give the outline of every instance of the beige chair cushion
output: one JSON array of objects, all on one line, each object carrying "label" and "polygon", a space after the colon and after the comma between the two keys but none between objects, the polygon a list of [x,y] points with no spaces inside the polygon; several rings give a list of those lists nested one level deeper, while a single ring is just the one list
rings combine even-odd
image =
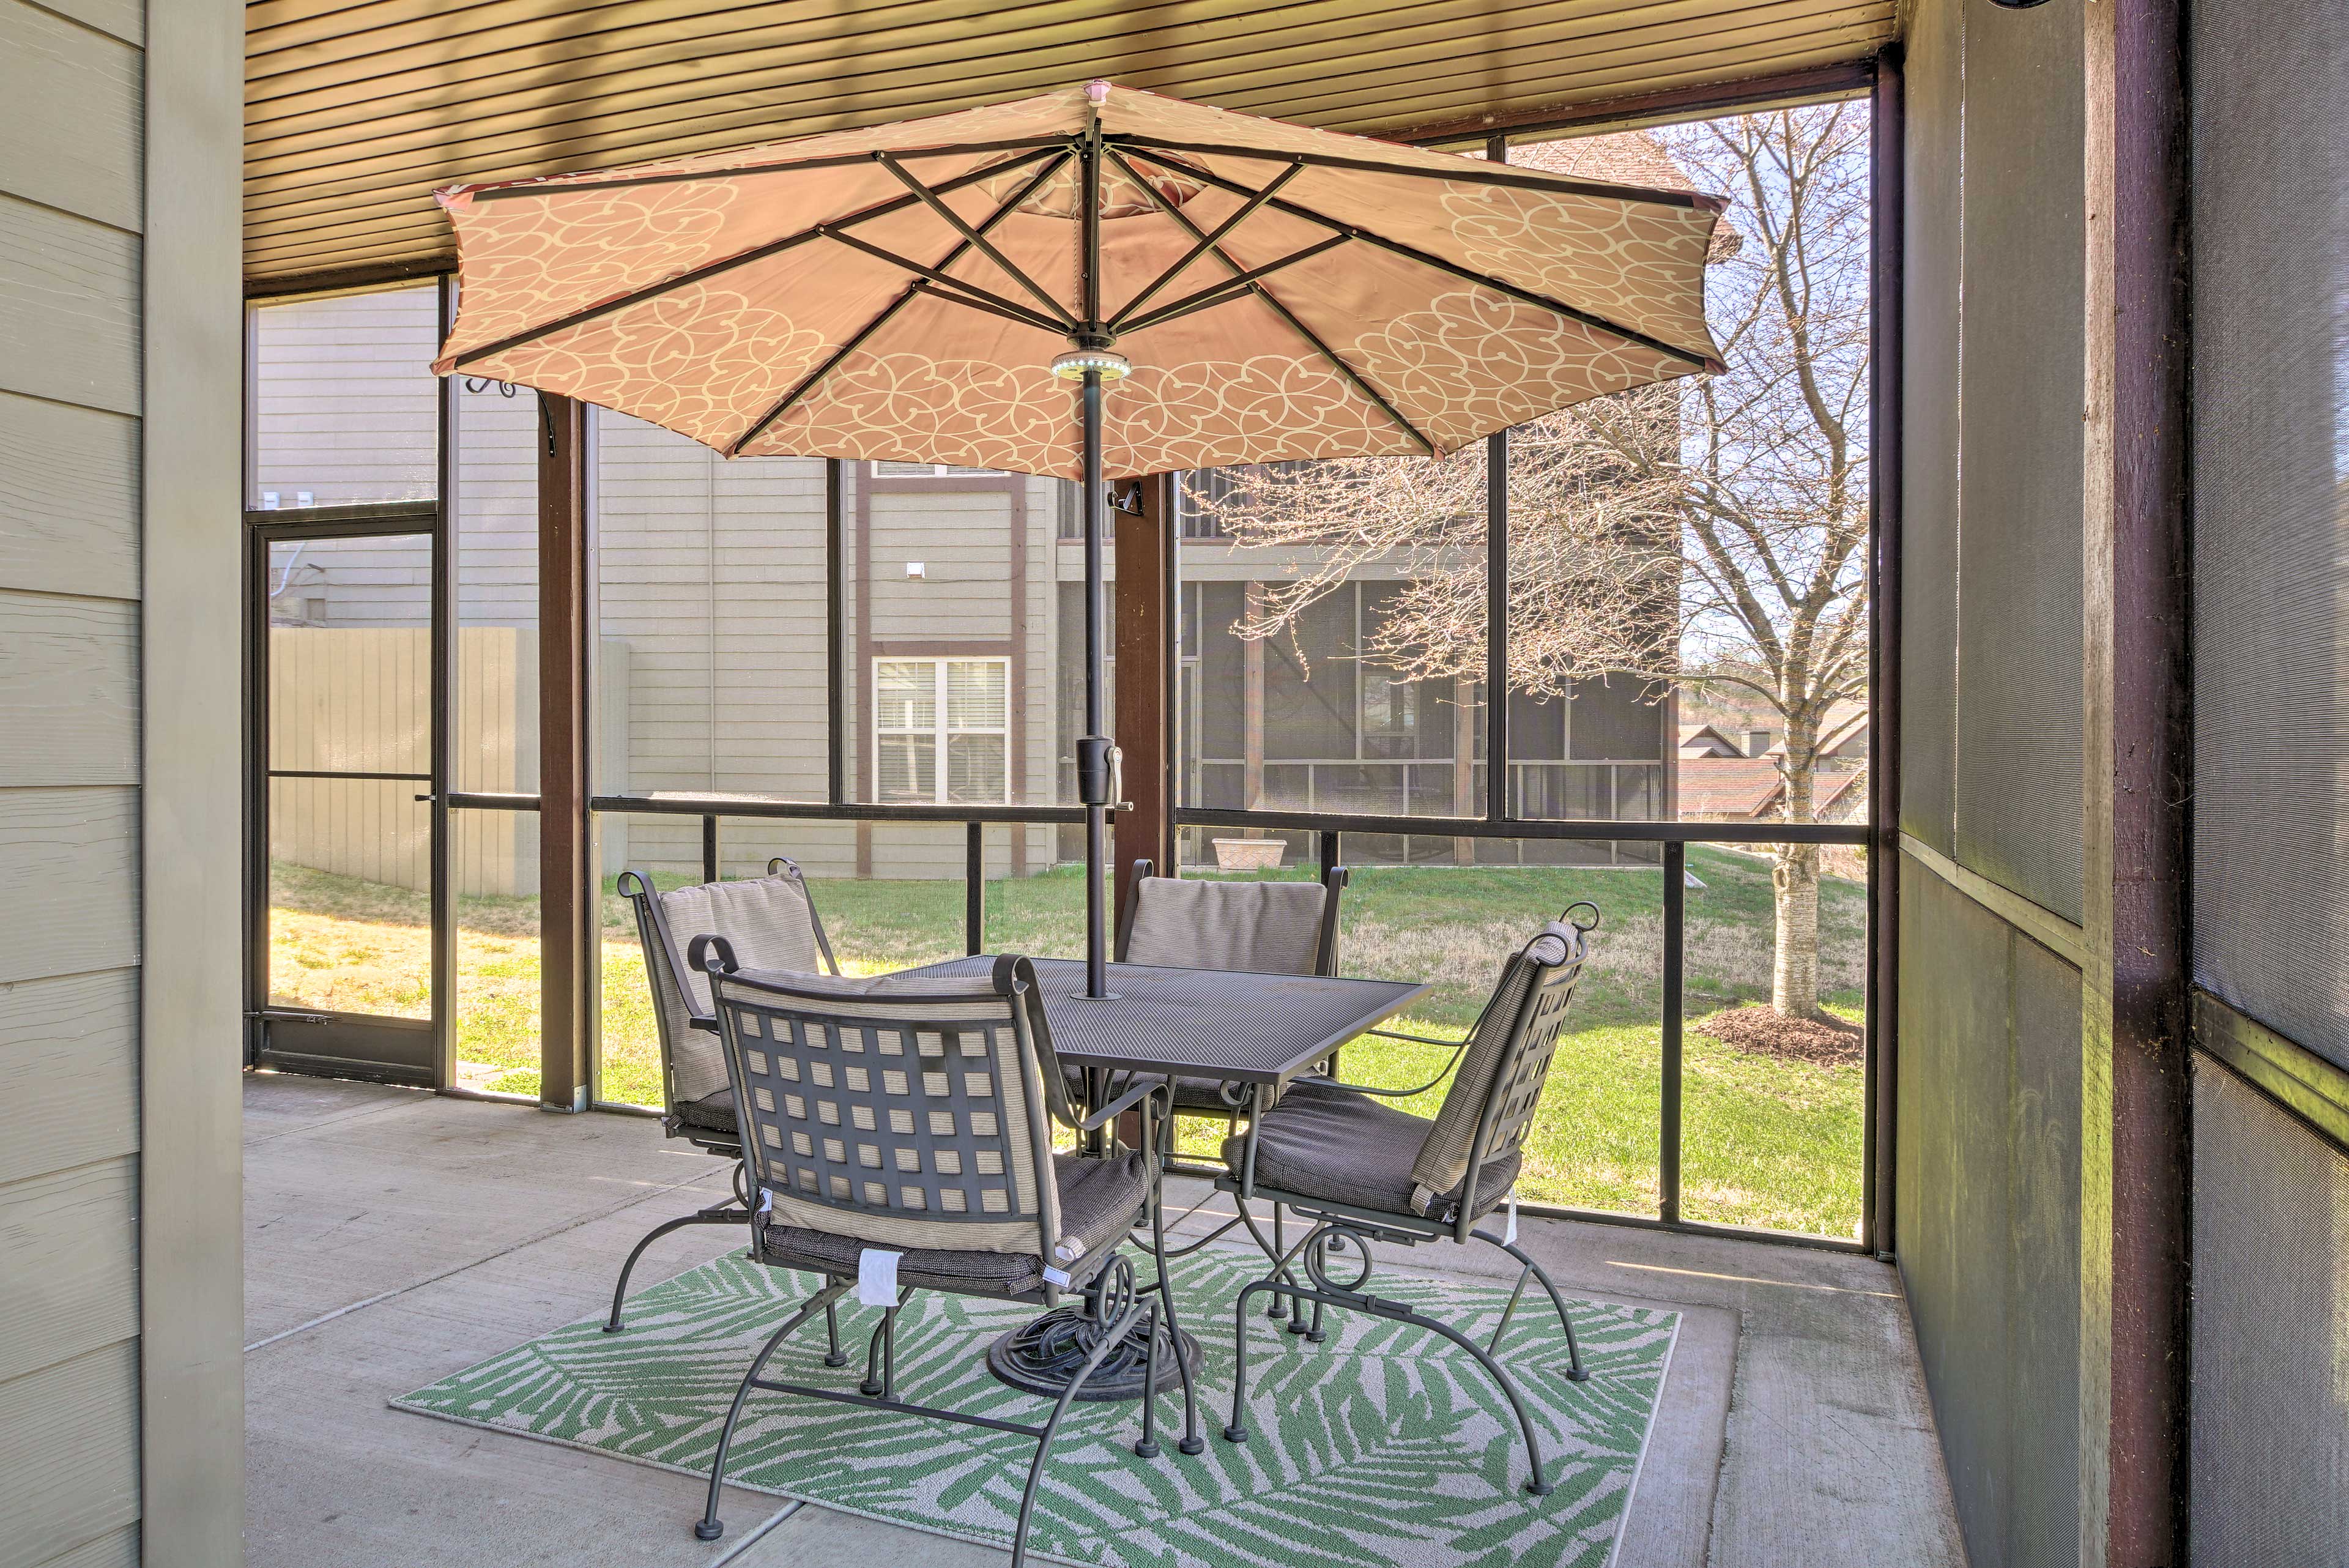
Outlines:
[{"label": "beige chair cushion", "polygon": [[[1083,1243],[1081,1257],[1052,1265],[1079,1283],[1091,1276],[1146,1213],[1150,1180],[1143,1156],[1132,1153],[1113,1159],[1060,1154],[1053,1158],[1063,1235]],[[900,1284],[1025,1296],[1043,1288],[1045,1261],[1034,1252],[916,1248],[905,1251],[896,1272]],[[854,1277],[864,1242],[840,1233],[771,1223],[761,1227],[761,1248],[764,1262],[838,1277]]]},{"label": "beige chair cushion", "polygon": [[1412,1171],[1416,1186],[1427,1200],[1421,1211],[1429,1212],[1436,1195],[1450,1194],[1462,1184],[1487,1096],[1497,1074],[1503,1070],[1515,1039],[1514,1028],[1541,964],[1562,963],[1576,940],[1569,929],[1553,922],[1508,961],[1477,1022],[1449,1090],[1417,1154]]},{"label": "beige chair cushion", "polygon": [[[1413,1160],[1433,1124],[1366,1096],[1336,1085],[1309,1082],[1293,1085],[1258,1123],[1254,1179],[1258,1187],[1397,1215],[1422,1213],[1444,1224],[1454,1221],[1461,1194],[1455,1186],[1424,1207],[1414,1200]],[[1485,1163],[1475,1190],[1477,1215],[1489,1211],[1505,1199],[1518,1173],[1521,1155],[1514,1149]],[[1222,1158],[1237,1172],[1245,1158],[1246,1135],[1226,1138]]]},{"label": "beige chair cushion", "polygon": [[1125,962],[1160,966],[1269,973],[1314,974],[1327,892],[1319,883],[1304,881],[1234,882],[1152,877],[1143,879],[1125,949]]},{"label": "beige chair cushion", "polygon": [[[681,966],[696,936],[715,934],[726,938],[741,968],[809,973],[820,972],[822,962],[810,901],[800,887],[787,878],[778,877],[698,885],[657,895]],[[662,1000],[673,1024],[668,1044],[675,1079],[672,1088],[675,1103],[700,1100],[729,1086],[722,1050],[718,1035],[690,1027],[686,1015],[711,1016],[708,976],[688,969],[678,976]],[[666,965],[647,954],[647,966],[657,987],[666,980]],[[681,983],[685,1008],[672,1006]]]}]

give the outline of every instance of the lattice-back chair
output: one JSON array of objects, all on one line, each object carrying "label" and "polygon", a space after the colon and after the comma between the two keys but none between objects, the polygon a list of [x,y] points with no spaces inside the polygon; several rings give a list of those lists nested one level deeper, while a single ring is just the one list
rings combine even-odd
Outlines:
[{"label": "lattice-back chair", "polygon": [[[1430,1329],[1470,1351],[1501,1386],[1518,1418],[1533,1465],[1528,1491],[1547,1492],[1538,1441],[1516,1386],[1495,1355],[1530,1277],[1540,1280],[1566,1332],[1571,1380],[1586,1380],[1567,1305],[1545,1271],[1507,1235],[1495,1235],[1478,1223],[1508,1197],[1599,911],[1578,902],[1510,957],[1468,1041],[1455,1076],[1433,1120],[1402,1112],[1359,1086],[1307,1077],[1225,1146],[1232,1174],[1216,1184],[1240,1199],[1241,1217],[1275,1262],[1272,1272],[1243,1289],[1236,1307],[1237,1374],[1229,1440],[1243,1442],[1249,1303],[1258,1293],[1314,1306],[1310,1324],[1295,1313],[1289,1328],[1319,1342],[1325,1305],[1369,1311]],[[1400,1303],[1367,1294],[1373,1240],[1412,1244],[1444,1239],[1483,1241],[1501,1249],[1522,1264],[1516,1290],[1485,1346]],[[1253,1197],[1292,1208],[1313,1226],[1293,1247],[1268,1242],[1246,1208]],[[1334,1251],[1357,1252],[1360,1271],[1342,1286],[1329,1275]]]},{"label": "lattice-back chair", "polygon": [[[1116,961],[1175,968],[1330,976],[1336,973],[1340,903],[1350,872],[1343,866],[1330,867],[1321,881],[1233,881],[1156,877],[1151,859],[1134,861],[1127,897],[1121,911],[1113,953]],[[1175,1112],[1231,1117],[1235,1108],[1221,1080],[1178,1076],[1172,1086]]]},{"label": "lattice-back chair", "polygon": [[[741,1157],[735,1107],[706,976],[688,964],[684,943],[705,932],[724,935],[736,952],[761,969],[839,973],[805,877],[794,861],[776,857],[762,878],[719,881],[660,893],[647,874],[632,869],[622,872],[615,884],[635,910],[659,1040],[666,1131],[720,1158],[738,1162]],[[653,1242],[678,1229],[697,1225],[749,1223],[747,1179],[738,1170],[736,1200],[706,1208],[656,1227],[632,1250],[616,1282],[605,1332],[619,1332],[628,1281],[638,1259]]]},{"label": "lattice-back chair", "polygon": [[[1159,1162],[1117,1143],[1116,1118],[1140,1110],[1148,1150],[1166,1113],[1164,1085],[1140,1084],[1083,1116],[1071,1107],[1030,961],[1003,956],[983,979],[891,976],[859,981],[737,971],[723,939],[697,939],[689,956],[709,969],[757,1201],[751,1256],[771,1267],[815,1272],[826,1282],[767,1339],[741,1380],[713,1459],[701,1540],[723,1532],[716,1513],[730,1437],[752,1389],[800,1395],[1021,1433],[1036,1438],[1012,1549],[1020,1563],[1036,1490],[1062,1417],[1101,1365],[1135,1332],[1145,1336],[1141,1456],[1155,1458],[1161,1324],[1185,1395],[1184,1453],[1201,1452],[1191,1378],[1165,1271]],[[896,1396],[893,1357],[899,1310],[917,1288],[1056,1306],[1064,1292],[1081,1294],[1096,1341],[1041,1427],[906,1402]],[[869,1345],[864,1378],[853,1392],[771,1380],[761,1376],[781,1342],[821,1308],[829,1314],[878,1252],[896,1287]],[[1157,1274],[1142,1284],[1118,1245],[1143,1225]],[[1056,1153],[1055,1125],[1082,1135],[1108,1130],[1092,1153]]]}]

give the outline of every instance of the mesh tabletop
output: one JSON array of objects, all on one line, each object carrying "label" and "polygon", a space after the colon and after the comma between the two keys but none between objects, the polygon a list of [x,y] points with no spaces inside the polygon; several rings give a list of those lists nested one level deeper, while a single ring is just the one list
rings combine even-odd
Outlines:
[{"label": "mesh tabletop", "polygon": [[[1391,1017],[1429,990],[1423,983],[1193,970],[1124,964],[1108,966],[1109,987],[1116,998],[1092,1001],[1071,994],[1082,989],[1086,966],[1079,960],[1033,960],[1056,1051],[1068,1066],[1262,1083],[1282,1082],[1367,1029]],[[944,977],[983,976],[991,973],[994,957],[982,955],[926,966],[908,973]]]}]

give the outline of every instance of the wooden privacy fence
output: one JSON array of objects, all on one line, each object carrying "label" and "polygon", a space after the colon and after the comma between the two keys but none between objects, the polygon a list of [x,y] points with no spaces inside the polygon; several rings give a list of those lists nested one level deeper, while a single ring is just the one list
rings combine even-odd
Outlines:
[{"label": "wooden privacy fence", "polygon": [[[430,764],[429,631],[423,628],[279,628],[270,629],[270,767],[274,770],[427,774]],[[272,860],[405,888],[429,887],[429,815],[425,784],[400,779],[277,778],[271,781],[270,851]],[[534,633],[526,628],[480,626],[458,631],[458,686],[452,695],[453,788],[484,793],[535,792],[538,691]],[[452,814],[451,867],[459,894],[534,894],[538,891],[536,818],[528,813],[465,811]]]}]

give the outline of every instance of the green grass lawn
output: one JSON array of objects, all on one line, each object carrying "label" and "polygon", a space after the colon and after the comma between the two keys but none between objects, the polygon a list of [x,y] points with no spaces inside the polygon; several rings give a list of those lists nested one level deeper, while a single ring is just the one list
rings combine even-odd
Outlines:
[{"label": "green grass lawn", "polygon": [[[1358,867],[1347,894],[1340,961],[1343,972],[1432,981],[1434,988],[1398,1026],[1455,1040],[1471,1025],[1505,954],[1573,899],[1590,898],[1605,917],[1530,1139],[1519,1194],[1530,1199],[1651,1213],[1656,1200],[1661,1057],[1661,877],[1649,867]],[[1684,1042],[1682,1204],[1688,1217],[1847,1236],[1856,1233],[1859,1197],[1861,1069],[1783,1062],[1746,1054],[1690,1031]],[[273,989],[290,1002],[417,1015],[429,947],[423,896],[295,867],[273,867]],[[534,898],[460,898],[457,1048],[465,1081],[500,1091],[537,1091],[538,963]],[[1773,898],[1766,858],[1692,845],[1687,865],[1703,886],[1687,889],[1687,1017],[1768,996]],[[842,966],[852,973],[883,972],[964,951],[962,882],[820,879],[813,888]],[[606,882],[603,902],[601,1094],[606,1100],[658,1103],[657,1044],[632,916]],[[1082,873],[1067,867],[988,884],[985,909],[989,949],[1057,957],[1082,953]],[[1836,1011],[1857,1018],[1865,887],[1830,877],[1822,888],[1822,970]],[[1389,1042],[1360,1042],[1344,1052],[1344,1076],[1392,1087],[1423,1082],[1446,1053]],[[1186,1128],[1185,1147],[1210,1150],[1221,1128],[1203,1122]],[[1441,1089],[1398,1104],[1432,1116]]]}]

